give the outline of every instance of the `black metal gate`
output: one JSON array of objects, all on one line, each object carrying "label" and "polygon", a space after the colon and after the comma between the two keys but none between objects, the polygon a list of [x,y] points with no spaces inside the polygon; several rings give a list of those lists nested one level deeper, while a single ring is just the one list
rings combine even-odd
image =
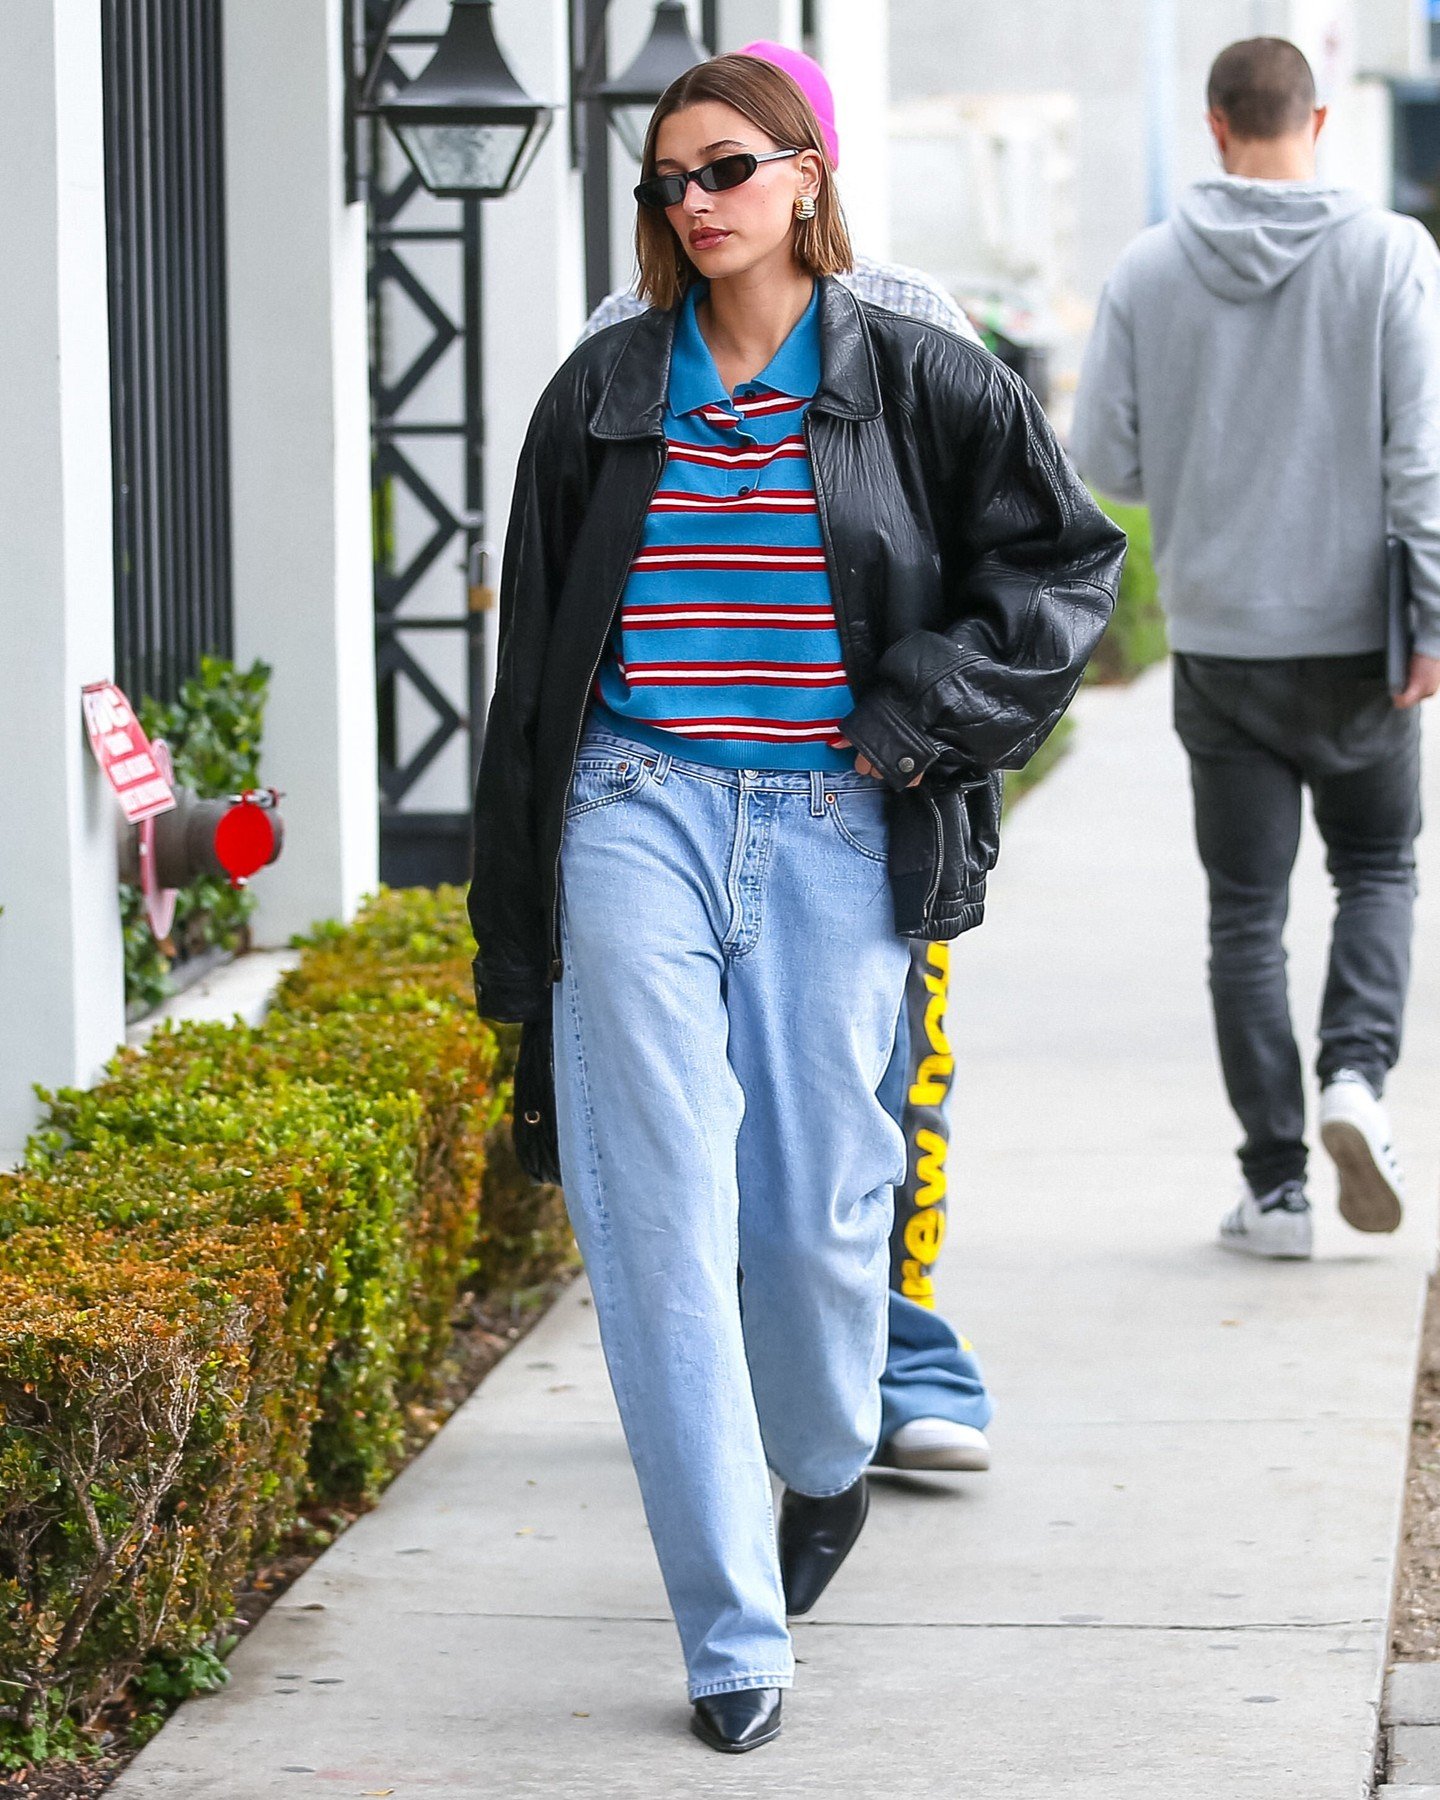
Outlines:
[{"label": "black metal gate", "polygon": [[232,589],[227,406],[221,0],[102,0],[113,437],[117,678],[132,697],[171,698],[204,654],[232,654]]},{"label": "black metal gate", "polygon": [[[380,874],[392,885],[429,885],[468,878],[470,824],[469,800],[483,735],[487,690],[485,627],[489,599],[484,560],[480,204],[435,200],[374,123],[368,150],[372,423],[380,797]],[[387,45],[375,90],[380,94],[405,84],[428,59],[437,36],[403,29],[410,0],[363,0],[364,64],[369,67],[382,41]]]}]

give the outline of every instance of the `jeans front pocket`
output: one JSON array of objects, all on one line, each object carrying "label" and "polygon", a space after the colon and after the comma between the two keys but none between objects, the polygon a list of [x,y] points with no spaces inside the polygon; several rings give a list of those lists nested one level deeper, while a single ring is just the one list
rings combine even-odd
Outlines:
[{"label": "jeans front pocket", "polygon": [[654,762],[635,752],[589,747],[582,749],[576,763],[565,811],[567,821],[582,815],[623,801],[638,791],[653,770]]},{"label": "jeans front pocket", "polygon": [[889,809],[887,792],[877,780],[872,788],[829,790],[826,795],[826,811],[840,836],[850,848],[872,861],[887,864],[889,845]]}]

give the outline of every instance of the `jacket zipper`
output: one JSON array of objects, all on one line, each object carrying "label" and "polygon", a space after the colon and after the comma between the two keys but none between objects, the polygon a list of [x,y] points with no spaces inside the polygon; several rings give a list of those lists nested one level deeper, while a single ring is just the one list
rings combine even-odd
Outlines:
[{"label": "jacket zipper", "polygon": [[[567,795],[572,781],[591,690],[608,646],[631,566],[642,539],[650,508],[664,472],[666,459],[662,453],[624,565],[625,576],[613,601],[610,615],[584,688],[584,699],[573,737],[565,786]],[[559,886],[561,853],[563,846],[563,823],[552,866],[551,961],[550,975],[552,984],[560,978],[563,968],[559,939]]]},{"label": "jacket zipper", "polygon": [[926,897],[924,912],[925,923],[929,922],[940,888],[943,871],[944,845],[944,831],[938,803],[931,796],[926,796],[933,824],[935,844],[935,874]]}]

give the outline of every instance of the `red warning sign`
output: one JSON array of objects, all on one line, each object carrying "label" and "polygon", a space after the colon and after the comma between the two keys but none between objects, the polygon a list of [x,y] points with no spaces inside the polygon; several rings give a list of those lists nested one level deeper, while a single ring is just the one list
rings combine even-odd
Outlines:
[{"label": "red warning sign", "polygon": [[97,760],[119,800],[128,822],[134,824],[172,809],[176,804],[171,784],[161,768],[144,731],[123,692],[111,682],[89,683],[81,692],[88,738]]}]

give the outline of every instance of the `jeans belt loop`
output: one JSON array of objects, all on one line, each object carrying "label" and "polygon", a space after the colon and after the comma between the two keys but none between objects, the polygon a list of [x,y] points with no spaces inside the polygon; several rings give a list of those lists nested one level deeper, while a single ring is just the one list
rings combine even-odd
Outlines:
[{"label": "jeans belt loop", "polygon": [[823,817],[825,813],[826,799],[824,776],[820,770],[810,770],[810,810],[812,817]]}]

